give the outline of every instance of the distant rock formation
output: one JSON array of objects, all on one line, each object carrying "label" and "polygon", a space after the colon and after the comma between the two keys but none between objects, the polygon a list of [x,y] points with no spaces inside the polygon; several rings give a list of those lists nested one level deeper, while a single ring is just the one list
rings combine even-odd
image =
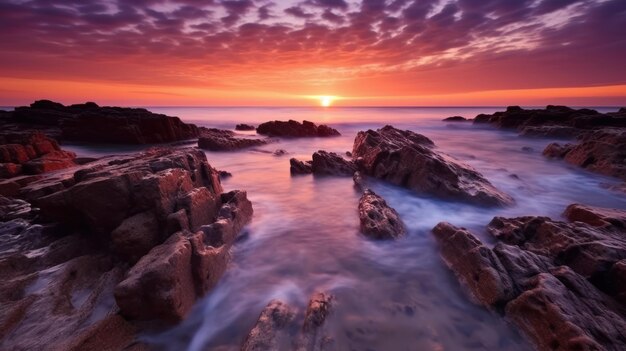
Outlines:
[{"label": "distant rock formation", "polygon": [[252,125],[246,124],[238,124],[235,126],[235,130],[242,131],[251,131],[256,129],[256,127]]},{"label": "distant rock formation", "polygon": [[5,128],[32,129],[41,129],[47,134],[58,136],[61,140],[81,141],[93,143],[139,144],[165,143],[189,139],[198,137],[198,129],[195,125],[183,123],[179,118],[154,113],[142,108],[101,107],[92,102],[67,106],[47,100],[34,101],[30,106],[18,107],[13,111],[1,115],[0,124],[5,124]]},{"label": "distant rock formation", "polygon": [[234,132],[228,130],[224,130],[212,128],[200,128],[200,136],[198,140],[198,147],[211,151],[231,151],[264,145],[273,141],[270,139],[258,139],[237,137]]},{"label": "distant rock formation", "polygon": [[451,116],[453,117],[448,117],[443,119],[443,121],[450,122],[465,122],[469,120],[461,116]]},{"label": "distant rock formation", "polygon": [[292,120],[287,121],[271,121],[260,124],[256,129],[258,134],[266,135],[274,137],[324,137],[339,136],[340,134],[338,131],[326,125],[317,125],[308,121],[303,121],[302,123]]}]

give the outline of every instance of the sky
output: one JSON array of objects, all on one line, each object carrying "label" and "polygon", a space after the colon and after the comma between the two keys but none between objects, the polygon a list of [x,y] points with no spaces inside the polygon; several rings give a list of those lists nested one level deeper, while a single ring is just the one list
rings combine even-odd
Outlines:
[{"label": "sky", "polygon": [[307,0],[301,1],[263,0],[0,0],[0,106],[24,105],[43,98],[68,103],[94,101],[100,104],[142,106],[310,106],[323,102],[338,106],[485,106],[565,104],[583,106],[626,106],[626,0]]}]

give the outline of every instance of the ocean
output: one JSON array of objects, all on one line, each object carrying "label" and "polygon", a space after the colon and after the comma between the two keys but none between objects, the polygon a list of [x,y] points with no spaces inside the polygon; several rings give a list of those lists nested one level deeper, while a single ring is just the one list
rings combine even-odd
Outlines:
[{"label": "ocean", "polygon": [[[179,325],[168,330],[143,336],[145,340],[164,350],[238,350],[263,308],[273,299],[281,299],[303,311],[311,294],[318,290],[333,293],[337,303],[327,326],[335,350],[525,350],[531,348],[503,318],[474,304],[442,261],[431,229],[442,220],[470,229],[486,243],[494,244],[484,228],[494,216],[542,215],[558,219],[567,205],[574,203],[626,209],[626,196],[606,189],[619,181],[589,172],[557,160],[546,159],[541,153],[545,146],[556,139],[520,137],[515,131],[498,130],[490,126],[442,122],[442,118],[458,115],[471,118],[480,113],[491,113],[504,108],[486,107],[416,108],[226,108],[156,107],[148,110],[175,116],[200,126],[233,129],[236,123],[258,124],[270,120],[308,120],[329,125],[339,130],[343,136],[331,138],[286,139],[257,148],[233,152],[205,152],[212,167],[231,172],[233,176],[222,181],[225,190],[241,189],[247,191],[255,211],[253,220],[232,249],[232,262],[217,287],[197,303],[188,318]],[[373,181],[371,187],[398,211],[408,230],[408,236],[395,241],[381,242],[368,240],[359,233],[357,209],[360,194],[354,190],[352,178],[289,175],[289,158],[308,160],[316,150],[325,150],[343,154],[351,149],[357,131],[381,127],[387,124],[417,132],[431,138],[440,150],[477,169],[497,187],[514,197],[516,204],[505,209],[487,208],[420,195],[385,183]],[[69,144],[63,146],[82,157],[129,152],[139,148]],[[272,155],[276,149],[286,150],[285,156]],[[602,113],[616,109],[598,108]],[[251,137],[255,132],[243,132]]]}]

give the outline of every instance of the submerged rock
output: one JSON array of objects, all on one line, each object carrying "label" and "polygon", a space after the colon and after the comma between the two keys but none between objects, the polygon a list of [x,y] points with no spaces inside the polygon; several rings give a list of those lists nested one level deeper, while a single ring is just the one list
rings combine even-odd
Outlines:
[{"label": "submerged rock", "polygon": [[258,134],[261,134],[276,137],[322,137],[339,136],[340,134],[338,131],[326,125],[317,125],[308,121],[303,121],[302,123],[292,120],[287,121],[271,121],[260,124],[256,129]]},{"label": "submerged rock", "polygon": [[444,198],[455,199],[488,206],[502,206],[509,205],[514,202],[511,197],[496,188],[478,172],[443,153],[436,151],[433,142],[425,136],[409,131],[399,130],[389,125],[384,128],[359,132],[354,142],[353,155],[360,170],[365,174],[408,188],[417,192],[429,194]]},{"label": "submerged rock", "polygon": [[290,349],[288,331],[290,325],[295,317],[296,313],[293,308],[281,301],[277,300],[273,300],[268,305],[261,313],[255,325],[246,338],[240,350],[245,351],[285,350]]},{"label": "submerged rock", "polygon": [[360,229],[363,234],[374,239],[395,239],[405,234],[405,228],[398,214],[393,208],[389,207],[384,199],[370,190],[365,190],[359,202],[358,210],[360,221]]},{"label": "submerged rock", "polygon": [[246,124],[238,124],[235,126],[235,130],[242,131],[251,131],[256,129],[256,127],[252,125]]},{"label": "submerged rock", "polygon": [[501,312],[532,340],[539,349],[595,349],[620,350],[626,347],[626,321],[616,300],[622,301],[625,291],[620,279],[624,277],[623,263],[626,252],[626,240],[624,222],[626,211],[594,208],[580,205],[570,205],[566,211],[566,217],[577,221],[572,223],[558,222],[545,217],[494,218],[488,228],[489,232],[501,241],[492,250],[485,246],[469,231],[444,223],[438,224],[433,231],[442,251],[444,260],[477,302]]}]

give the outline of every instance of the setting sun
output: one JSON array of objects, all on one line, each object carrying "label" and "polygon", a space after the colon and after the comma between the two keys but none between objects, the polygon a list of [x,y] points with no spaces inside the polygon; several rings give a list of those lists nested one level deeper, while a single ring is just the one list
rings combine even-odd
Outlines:
[{"label": "setting sun", "polygon": [[321,96],[320,99],[320,105],[324,107],[329,107],[332,103],[334,99],[334,97],[332,96]]}]

